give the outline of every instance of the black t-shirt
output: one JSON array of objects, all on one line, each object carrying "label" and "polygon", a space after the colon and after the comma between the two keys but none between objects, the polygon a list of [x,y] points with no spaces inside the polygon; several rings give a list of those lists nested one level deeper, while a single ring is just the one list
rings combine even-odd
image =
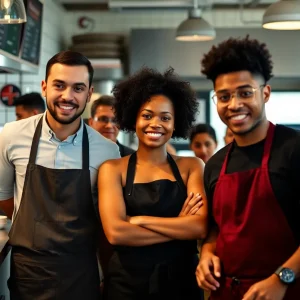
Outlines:
[{"label": "black t-shirt", "polygon": [[[297,239],[300,244],[300,132],[281,125],[276,125],[268,167],[269,171],[271,184],[275,195]],[[249,170],[259,167],[261,164],[265,140],[249,146],[239,147],[235,142],[229,157],[226,173],[231,173]],[[211,220],[213,223],[212,204],[215,186],[219,176],[229,145],[227,145],[215,154],[207,163],[205,167],[204,178],[205,188],[212,218]]]}]

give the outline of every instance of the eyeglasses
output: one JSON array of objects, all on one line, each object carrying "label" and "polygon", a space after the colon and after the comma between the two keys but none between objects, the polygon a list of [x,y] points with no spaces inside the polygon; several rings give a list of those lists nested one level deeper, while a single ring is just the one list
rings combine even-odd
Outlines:
[{"label": "eyeglasses", "polygon": [[231,100],[234,95],[238,100],[239,100],[243,102],[250,102],[254,99],[256,91],[265,86],[266,85],[262,85],[257,88],[249,87],[245,87],[237,88],[235,91],[231,92],[226,91],[216,92],[212,97],[213,100],[215,104],[223,105],[227,105]]},{"label": "eyeglasses", "polygon": [[108,124],[109,123],[115,124],[117,123],[115,118],[110,118],[106,116],[101,116],[99,117],[94,117],[93,120],[97,122]]}]

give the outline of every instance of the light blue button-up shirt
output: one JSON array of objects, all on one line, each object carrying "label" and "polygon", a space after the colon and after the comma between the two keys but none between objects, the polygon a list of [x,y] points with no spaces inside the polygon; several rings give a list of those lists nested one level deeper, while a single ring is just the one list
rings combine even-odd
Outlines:
[{"label": "light blue button-up shirt", "polygon": [[[43,124],[36,161],[36,164],[49,168],[56,169],[82,169],[82,142],[84,121],[82,121],[79,129],[75,134],[70,136],[64,141],[59,140],[46,122],[45,113],[22,120],[6,124],[0,134],[0,200],[5,200],[14,197],[15,207],[14,216],[20,205],[26,170],[29,159],[30,151],[34,133],[39,120],[43,117]],[[96,184],[99,166],[106,160],[120,157],[118,146],[111,141],[105,138],[92,128],[87,125],[87,131],[89,139],[90,166],[91,184],[93,191]]]}]

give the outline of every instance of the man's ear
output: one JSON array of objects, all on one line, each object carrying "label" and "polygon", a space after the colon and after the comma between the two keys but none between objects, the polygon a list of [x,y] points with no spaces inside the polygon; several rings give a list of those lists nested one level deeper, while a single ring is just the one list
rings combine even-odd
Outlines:
[{"label": "man's ear", "polygon": [[44,79],[41,83],[42,96],[45,97],[46,97],[46,92],[47,84],[45,80]]},{"label": "man's ear", "polygon": [[265,102],[266,104],[269,100],[271,93],[271,87],[270,85],[266,85],[263,89],[264,104]]},{"label": "man's ear", "polygon": [[94,88],[92,85],[89,89],[88,95],[88,99],[87,102],[90,102],[92,94],[93,94]]},{"label": "man's ear", "polygon": [[88,125],[92,127],[93,120],[94,119],[90,118],[88,120]]}]

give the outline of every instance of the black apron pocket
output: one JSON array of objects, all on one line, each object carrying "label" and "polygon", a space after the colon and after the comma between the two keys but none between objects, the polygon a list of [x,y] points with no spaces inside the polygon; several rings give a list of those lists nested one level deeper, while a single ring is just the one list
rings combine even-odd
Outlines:
[{"label": "black apron pocket", "polygon": [[37,279],[15,278],[11,277],[8,281],[8,287],[10,291],[10,299],[13,300],[53,300],[57,299],[57,282],[52,279]]},{"label": "black apron pocket", "polygon": [[[55,253],[73,253],[78,251],[77,246],[87,246],[87,242],[86,239],[88,238],[85,233],[78,230],[78,222],[64,222],[42,221],[35,221],[34,225],[33,242],[33,249],[40,251],[43,251]],[[74,234],[71,233],[74,232]]]}]

